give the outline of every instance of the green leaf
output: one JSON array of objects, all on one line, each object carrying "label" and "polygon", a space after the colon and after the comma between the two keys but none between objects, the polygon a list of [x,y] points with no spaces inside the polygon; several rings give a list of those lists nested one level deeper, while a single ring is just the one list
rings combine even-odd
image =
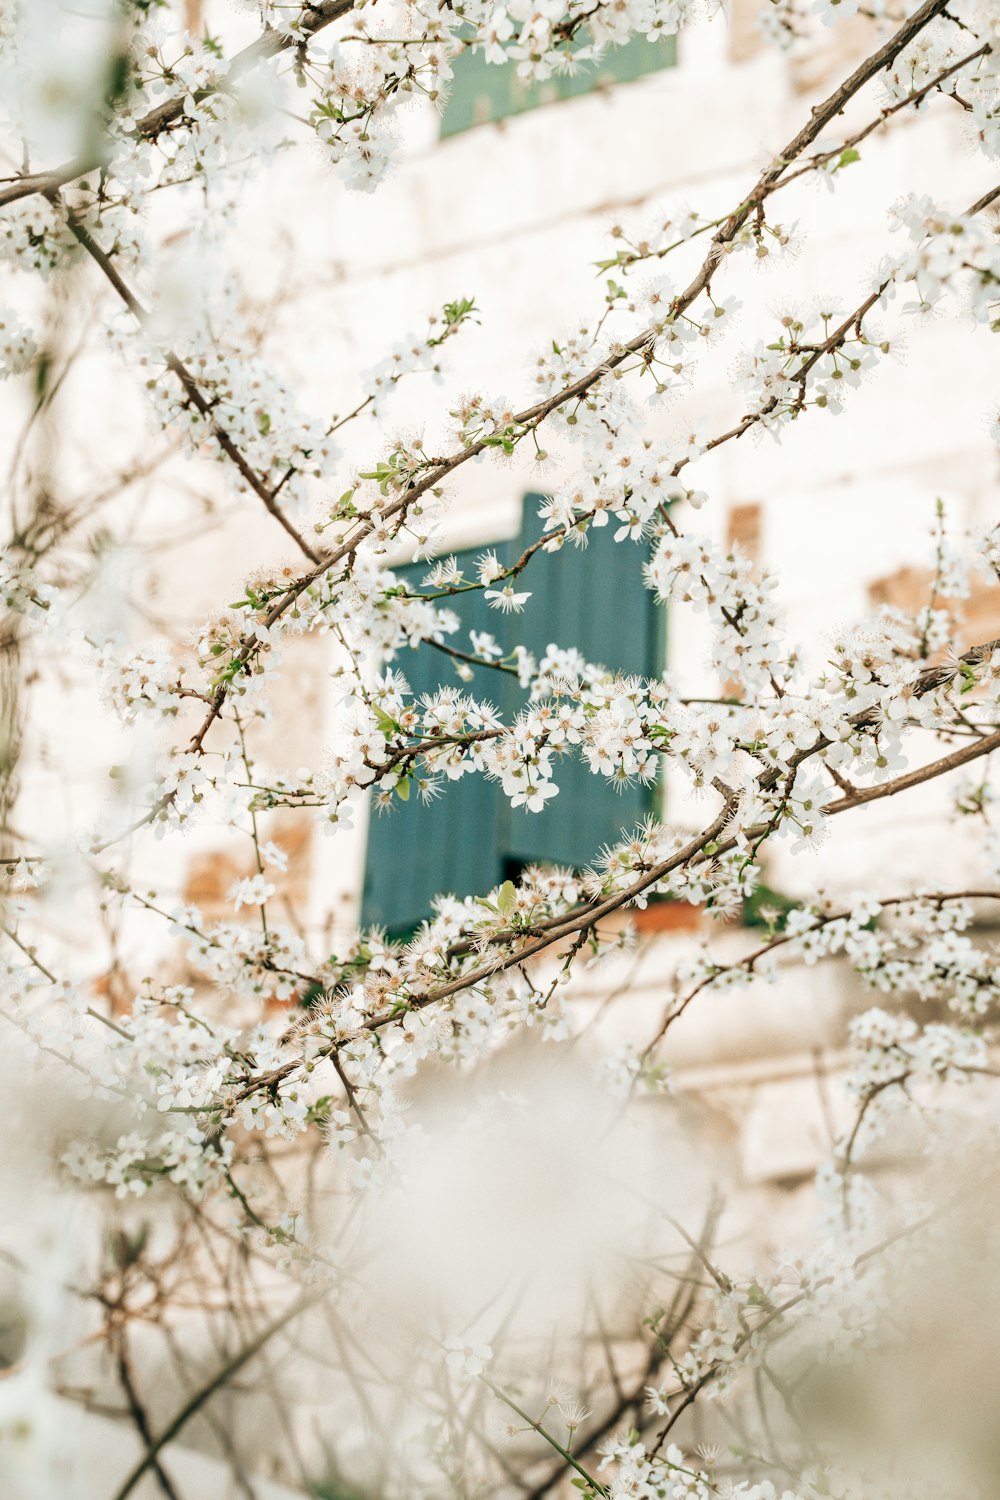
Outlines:
[{"label": "green leaf", "polygon": [[506,917],[512,909],[516,899],[516,893],[514,885],[512,881],[506,880],[501,887],[498,900],[499,911]]},{"label": "green leaf", "polygon": [[860,154],[854,147],[845,147],[839,157],[837,165],[838,170],[860,160]]},{"label": "green leaf", "polygon": [[474,298],[461,298],[454,302],[445,304],[443,310],[446,322],[449,327],[453,326],[459,323],[467,316],[476,310]]},{"label": "green leaf", "polygon": [[39,356],[35,366],[34,376],[35,394],[39,401],[45,396],[47,389],[52,368],[52,355],[44,349]]},{"label": "green leaf", "polygon": [[396,784],[395,791],[400,800],[405,802],[409,800],[410,794],[410,783],[409,778],[404,777]]}]

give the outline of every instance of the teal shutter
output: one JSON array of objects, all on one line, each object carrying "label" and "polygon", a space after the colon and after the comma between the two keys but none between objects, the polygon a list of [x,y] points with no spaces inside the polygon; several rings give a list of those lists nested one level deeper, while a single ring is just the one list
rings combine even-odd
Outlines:
[{"label": "teal shutter", "polygon": [[454,61],[452,85],[442,117],[441,136],[446,137],[544,105],[622,83],[629,83],[648,73],[670,67],[676,63],[676,37],[670,36],[651,41],[637,34],[620,46],[608,46],[598,62],[582,63],[576,73],[556,74],[544,82],[525,82],[518,78],[516,62],[488,63],[482,50],[462,52]]},{"label": "teal shutter", "polygon": [[[392,808],[381,814],[373,809],[369,819],[362,924],[382,926],[396,933],[412,930],[431,913],[433,897],[445,893],[461,897],[487,892],[499,880],[499,832],[497,824],[503,800],[498,787],[475,774],[442,785],[441,794],[434,802],[421,803],[414,789],[407,803],[395,799]],[[417,697],[456,680],[449,657],[425,643],[415,650],[403,649],[396,663]],[[462,629],[448,640],[459,650],[471,651],[470,630],[490,632],[504,648],[503,617],[486,603],[480,590],[439,601],[460,616]],[[507,674],[476,666],[470,692],[503,708]],[[430,565],[423,563],[397,569],[399,577],[418,592]],[[484,548],[455,555],[468,576],[475,577],[473,564]],[[514,555],[514,542],[492,548],[505,566]]]},{"label": "teal shutter", "polygon": [[[653,594],[642,585],[642,565],[647,555],[644,544],[613,541],[618,525],[613,519],[607,526],[589,531],[589,545],[581,550],[568,545],[557,553],[538,553],[523,574],[523,585],[533,593],[522,616],[513,618],[519,629],[518,639],[540,658],[549,644],[577,648],[586,659],[626,672],[647,677],[657,670],[656,630],[658,618]],[[618,790],[571,753],[560,762],[555,778],[561,790],[537,814],[505,805],[501,822],[502,856],[506,870],[537,860],[579,868],[589,862],[603,844],[617,841],[623,829],[631,829],[652,807],[652,788],[635,785]],[[524,701],[512,678],[503,708],[510,717]],[[535,515],[543,497],[531,493],[525,500],[526,521],[537,536]],[[522,533],[521,550],[532,539]]]},{"label": "teal shutter", "polygon": [[[531,861],[580,867],[652,809],[652,789],[634,785],[620,791],[570,754],[558,766],[559,793],[539,814],[511,808],[498,786],[475,774],[443,785],[439,799],[424,805],[415,796],[370,819],[361,923],[400,933],[411,930],[430,914],[434,896],[442,892],[461,897],[484,893]],[[522,615],[505,615],[488,607],[480,590],[446,601],[462,620],[461,631],[449,639],[457,649],[470,650],[469,630],[489,631],[507,654],[520,643],[540,657],[550,643],[579,649],[586,658],[629,673],[648,676],[658,670],[657,613],[652,594],[643,587],[641,574],[646,547],[630,542],[614,543],[615,523],[591,532],[588,548],[536,554],[517,583],[533,594]],[[403,650],[397,664],[417,695],[455,679],[447,657],[425,643],[415,651]],[[514,676],[477,666],[469,691],[496,704],[508,722],[526,702]],[[542,496],[528,495],[521,537],[493,549],[508,566],[538,534],[537,510]],[[427,564],[398,569],[400,577],[418,589]],[[470,577],[483,548],[457,555],[460,568]]]}]

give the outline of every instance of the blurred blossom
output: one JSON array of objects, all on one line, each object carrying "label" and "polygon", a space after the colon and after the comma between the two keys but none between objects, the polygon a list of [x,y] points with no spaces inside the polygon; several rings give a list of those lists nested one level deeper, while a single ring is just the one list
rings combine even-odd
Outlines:
[{"label": "blurred blossom", "polygon": [[[417,1398],[422,1383],[446,1372],[459,1394],[484,1373],[502,1384],[505,1375],[556,1368],[576,1380],[594,1316],[606,1327],[638,1326],[652,1275],[644,1259],[690,1253],[666,1215],[698,1224],[698,1197],[706,1191],[706,1168],[663,1111],[623,1103],[598,1087],[588,1062],[576,1049],[549,1043],[517,1046],[467,1075],[441,1074],[402,1107],[407,1129],[387,1145],[387,1162],[375,1162],[345,1271],[351,1290],[344,1295],[363,1322],[366,1342],[387,1382],[381,1398],[392,1407],[397,1461],[406,1469],[409,1442],[427,1417]],[[350,1223],[338,1225],[335,1241],[340,1258],[352,1237]]]},{"label": "blurred blossom", "polygon": [[19,53],[16,77],[3,79],[5,94],[8,89],[33,155],[32,168],[47,167],[84,151],[95,140],[97,124],[113,80],[113,61],[118,50],[115,44],[116,8],[111,0],[34,0],[18,9]]}]

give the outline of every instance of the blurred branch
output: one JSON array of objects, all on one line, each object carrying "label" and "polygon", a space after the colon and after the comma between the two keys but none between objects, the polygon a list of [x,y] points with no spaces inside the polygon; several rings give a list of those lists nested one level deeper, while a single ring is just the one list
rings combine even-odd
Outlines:
[{"label": "blurred branch", "polygon": [[[217,85],[195,91],[194,98],[196,103],[224,90],[234,81],[269,59],[295,48],[352,10],[355,0],[324,0],[319,4],[306,9],[301,26],[294,35],[267,28],[260,37],[234,57]],[[72,181],[103,166],[101,156],[90,155],[77,158],[49,171],[22,175],[0,190],[0,207],[35,194],[50,196]],[[184,118],[188,93],[184,91],[163,102],[136,122],[135,137],[150,141]]]},{"label": "blurred branch", "polygon": [[214,1376],[191,1396],[162,1431],[158,1437],[147,1443],[147,1451],[115,1492],[114,1500],[126,1500],[149,1469],[155,1465],[158,1455],[165,1446],[176,1438],[191,1418],[277,1335],[323,1295],[325,1288],[311,1290],[299,1297],[283,1314],[268,1325],[254,1338],[221,1366]]},{"label": "blurred branch", "polygon": [[[163,354],[164,361],[181,385],[190,403],[208,422],[213,436],[249,486],[272,516],[293,539],[306,557],[315,562],[320,556],[302,536],[276,503],[275,498],[276,490],[266,485],[216,418],[211,405],[202,394],[195,377],[181,359],[170,350]],[[70,231],[98,266],[144,331],[149,326],[149,314],[129,287],[110,258],[79,220],[54,194],[53,199],[65,213]]]}]

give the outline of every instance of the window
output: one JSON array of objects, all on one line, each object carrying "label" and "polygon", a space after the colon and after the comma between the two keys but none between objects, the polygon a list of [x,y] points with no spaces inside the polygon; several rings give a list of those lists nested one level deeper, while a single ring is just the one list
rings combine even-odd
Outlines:
[{"label": "window", "polygon": [[[362,923],[384,926],[392,919],[397,932],[410,930],[430,914],[433,896],[442,891],[462,897],[486,891],[533,861],[544,861],[579,868],[589,862],[602,844],[613,841],[653,808],[653,788],[633,786],[620,791],[570,755],[558,767],[559,792],[539,814],[511,808],[500,787],[475,774],[445,785],[439,798],[426,806],[414,798],[370,819]],[[539,654],[551,643],[576,646],[590,659],[624,671],[650,676],[660,668],[658,632],[662,618],[640,576],[646,550],[632,543],[613,543],[613,525],[591,532],[590,547],[534,556],[524,579],[533,596],[522,615],[504,615],[488,607],[480,590],[447,601],[462,620],[462,635],[450,638],[461,650],[469,647],[468,630],[489,630],[507,652],[518,643]],[[414,651],[403,650],[397,664],[417,694],[451,680],[448,658],[426,643]],[[495,703],[508,721],[525,701],[515,677],[478,666],[468,690]],[[501,561],[509,565],[532,539],[522,527],[522,536],[494,548]],[[428,567],[424,563],[400,570],[400,576],[418,586]],[[467,573],[485,546],[457,556]],[[533,518],[540,497],[528,495],[525,510]],[[613,608],[594,608],[596,598],[613,601]]]},{"label": "window", "polygon": [[525,83],[518,78],[515,63],[493,64],[487,62],[482,51],[465,51],[455,60],[452,90],[442,117],[441,136],[445,137],[543,105],[588,93],[595,89],[634,80],[644,75],[673,65],[676,60],[675,38],[670,37],[651,42],[640,36],[634,36],[624,45],[607,49],[598,63],[582,64],[579,73],[559,75],[541,83]]}]

